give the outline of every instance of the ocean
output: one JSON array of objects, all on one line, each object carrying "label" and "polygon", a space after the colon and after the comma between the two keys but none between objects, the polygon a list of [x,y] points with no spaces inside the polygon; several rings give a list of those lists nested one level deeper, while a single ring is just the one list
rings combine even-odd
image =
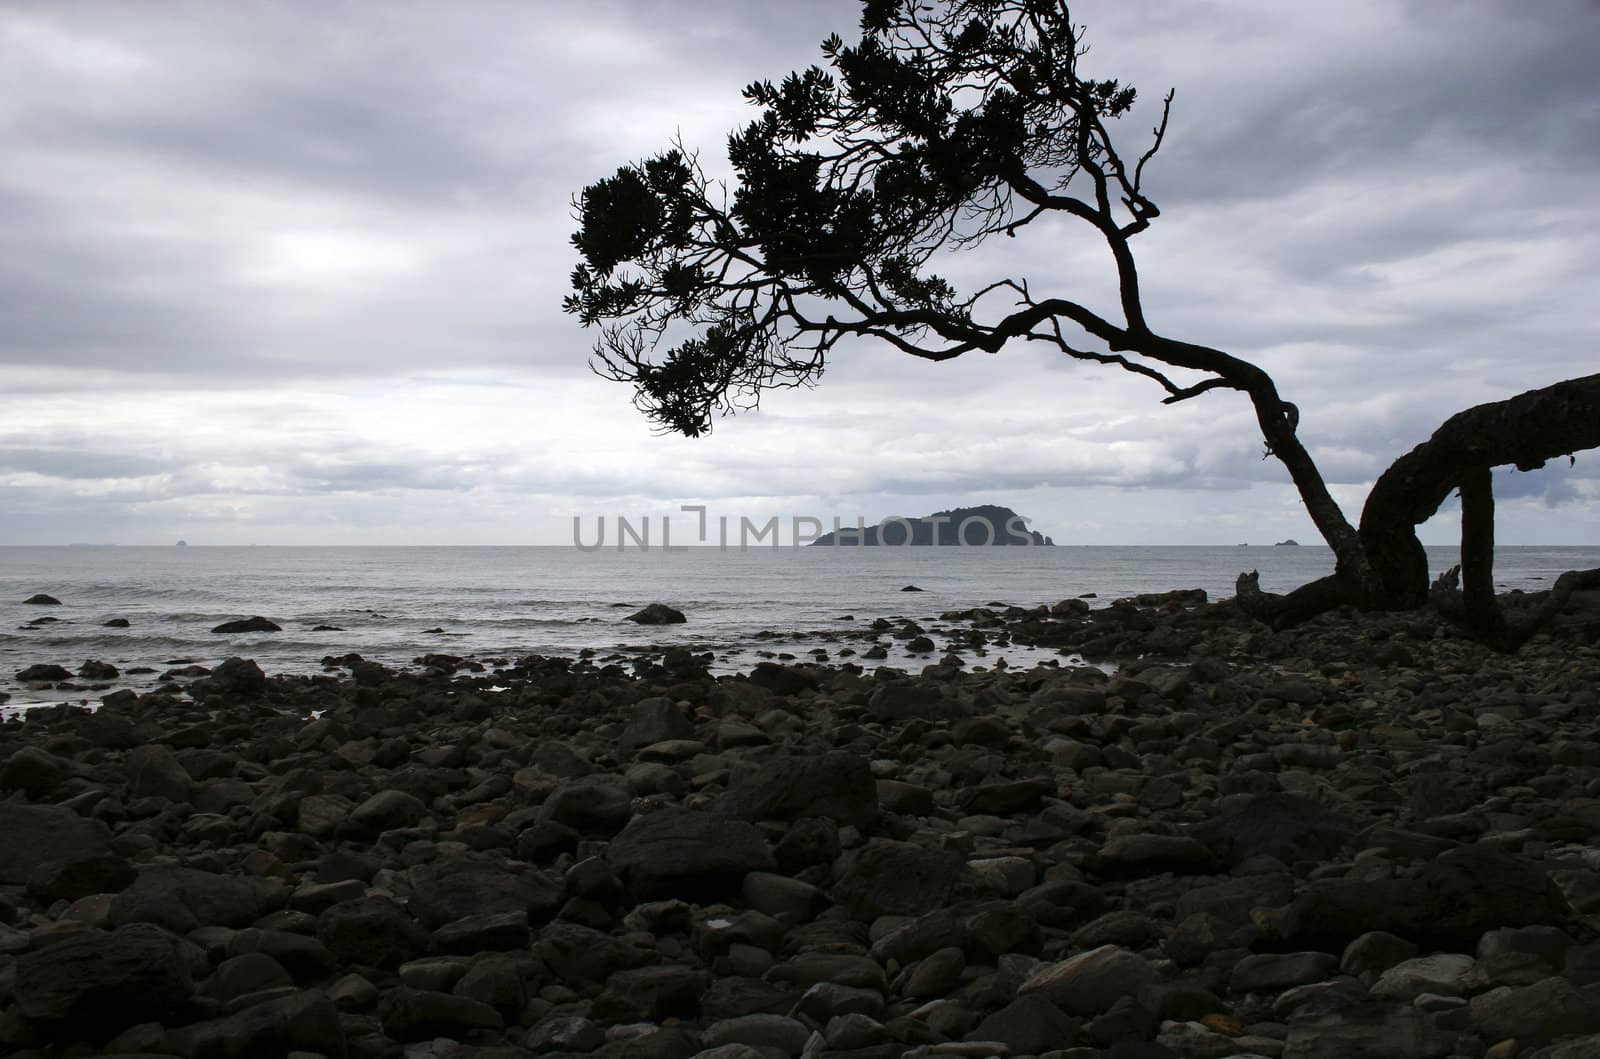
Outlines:
[{"label": "ocean", "polygon": [[[851,641],[826,639],[861,630],[876,617],[908,617],[930,628],[940,612],[997,602],[1030,606],[1093,593],[1095,606],[1135,593],[1199,587],[1216,599],[1231,596],[1238,572],[1259,569],[1263,590],[1283,592],[1332,571],[1332,554],[1323,546],[1184,547],[850,547],[589,551],[564,547],[36,547],[0,547],[0,690],[11,693],[11,704],[85,697],[83,692],[33,691],[17,683],[13,674],[33,663],[56,663],[75,671],[88,658],[157,672],[120,678],[113,686],[145,688],[178,663],[211,665],[233,654],[255,659],[269,673],[318,673],[323,657],[351,652],[397,667],[432,652],[482,658],[575,654],[592,647],[602,658],[660,644],[713,652],[716,671],[738,671],[774,654],[827,649],[834,660]],[[1502,588],[1545,589],[1566,569],[1600,567],[1600,547],[1505,547],[1497,551],[1497,581]],[[623,616],[655,600],[683,610],[687,624],[638,627]],[[224,635],[209,632],[217,624],[256,614],[281,624],[282,632]],[[1435,573],[1456,562],[1456,548],[1430,548]],[[1053,655],[1013,647],[1005,656],[1013,666]],[[892,647],[889,664],[920,668],[921,662]],[[23,605],[35,592],[53,595],[62,606]],[[29,628],[24,623],[43,616],[59,621]],[[104,628],[111,618],[126,618],[128,628]]]}]

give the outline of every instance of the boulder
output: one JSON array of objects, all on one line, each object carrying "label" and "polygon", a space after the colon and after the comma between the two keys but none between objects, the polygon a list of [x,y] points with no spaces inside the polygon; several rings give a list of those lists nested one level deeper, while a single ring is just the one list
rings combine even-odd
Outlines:
[{"label": "boulder", "polygon": [[102,661],[90,659],[85,661],[78,669],[78,676],[84,679],[93,680],[112,680],[119,676],[120,672],[115,665]]},{"label": "boulder", "polygon": [[51,805],[38,806],[0,801],[0,883],[26,884],[35,871],[45,864],[70,862],[111,854],[111,831],[102,821],[83,818],[66,807]]},{"label": "boulder", "polygon": [[281,626],[266,618],[259,616],[253,616],[248,618],[229,621],[212,628],[212,633],[227,634],[261,632],[276,632],[281,631]]},{"label": "boulder", "polygon": [[0,767],[0,791],[20,791],[32,801],[43,801],[73,774],[73,764],[67,759],[33,746],[24,746],[11,755]]},{"label": "boulder", "polygon": [[869,921],[883,915],[917,916],[947,906],[966,862],[958,853],[894,841],[880,840],[852,853],[849,863],[834,889],[834,897],[858,919]]},{"label": "boulder", "polygon": [[179,938],[152,924],[133,924],[108,932],[89,930],[68,936],[18,957],[15,980],[15,1000],[18,1010],[32,1022],[68,1028],[72,1038],[102,1041],[131,1024],[157,1019],[187,1002],[191,989],[191,971]]},{"label": "boulder", "polygon": [[643,625],[660,625],[685,623],[687,619],[682,612],[659,602],[655,602],[628,616],[624,619]]},{"label": "boulder", "polygon": [[694,723],[668,697],[656,696],[641,701],[634,706],[619,738],[619,747],[624,754],[645,746],[673,739],[692,739],[695,735]]},{"label": "boulder", "polygon": [[[267,677],[255,661],[234,656],[226,659],[212,670],[207,678],[197,683],[190,691],[201,693],[213,692],[235,697],[254,698],[263,695],[269,686]],[[238,630],[239,631],[277,631],[263,630]]]},{"label": "boulder", "polygon": [[16,672],[15,677],[19,682],[28,683],[53,683],[71,680],[72,674],[67,669],[59,665],[42,663],[32,665]]},{"label": "boulder", "polygon": [[61,605],[61,601],[53,596],[39,592],[23,601],[25,605]]},{"label": "boulder", "polygon": [[1034,972],[1020,987],[1021,995],[1038,994],[1065,1013],[1082,1016],[1094,1016],[1106,1011],[1121,998],[1133,996],[1156,979],[1156,970],[1138,954],[1117,946],[1101,946],[1057,963],[1045,965]]},{"label": "boulder", "polygon": [[742,764],[731,773],[728,789],[717,805],[721,811],[750,821],[829,817],[841,825],[869,829],[878,818],[877,787],[867,760],[857,755],[839,750],[821,755],[784,757]]},{"label": "boulder", "polygon": [[745,875],[753,871],[768,871],[775,867],[774,858],[760,829],[731,815],[669,807],[634,818],[610,844],[605,857],[637,900],[674,896],[700,900],[715,894],[737,892]]},{"label": "boulder", "polygon": [[155,923],[177,933],[185,933],[202,926],[240,927],[260,917],[265,908],[259,881],[223,875],[199,869],[160,864],[143,870],[132,884],[117,895],[110,906],[113,924]]},{"label": "boulder", "polygon": [[340,1059],[347,1054],[345,1037],[334,1001],[321,991],[308,990],[255,1003],[232,1015],[190,1025],[171,1031],[167,1038],[168,1046],[182,1056],[198,1059],[230,1059],[234,1057],[314,1053],[333,1059]]},{"label": "boulder", "polygon": [[436,929],[470,915],[521,911],[538,921],[546,919],[559,908],[565,895],[563,879],[547,872],[511,870],[468,858],[455,858],[412,868],[408,873],[412,888],[409,910],[428,928]]},{"label": "boulder", "polygon": [[1243,804],[1198,825],[1190,833],[1232,866],[1256,856],[1272,856],[1288,865],[1301,860],[1323,861],[1337,856],[1355,835],[1356,829],[1347,818],[1327,808],[1322,802],[1299,795],[1272,793],[1249,797]]},{"label": "boulder", "polygon": [[397,904],[385,897],[371,896],[339,903],[323,911],[317,922],[317,938],[342,963],[385,969],[392,969],[426,951],[429,943],[428,932]]},{"label": "boulder", "polygon": [[133,748],[126,757],[126,769],[128,780],[127,792],[130,798],[153,796],[163,797],[175,802],[186,803],[192,795],[194,786],[193,779],[168,746],[160,743]]}]

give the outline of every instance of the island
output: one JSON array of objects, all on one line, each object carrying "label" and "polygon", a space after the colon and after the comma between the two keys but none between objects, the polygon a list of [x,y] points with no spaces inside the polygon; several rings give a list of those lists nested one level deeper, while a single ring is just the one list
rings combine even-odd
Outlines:
[{"label": "island", "polygon": [[1052,546],[1055,542],[1049,537],[1028,529],[1024,518],[1008,507],[993,505],[982,505],[936,512],[927,516],[908,518],[890,516],[873,525],[863,527],[845,527],[818,537],[810,546],[961,546]]},{"label": "island", "polygon": [[1291,538],[1276,542],[1275,546],[1281,547],[1286,546],[1299,546],[1299,542]]}]

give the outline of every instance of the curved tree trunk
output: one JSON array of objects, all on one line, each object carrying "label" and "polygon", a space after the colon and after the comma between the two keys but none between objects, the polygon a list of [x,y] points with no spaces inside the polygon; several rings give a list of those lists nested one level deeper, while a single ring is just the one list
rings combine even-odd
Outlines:
[{"label": "curved tree trunk", "polygon": [[[1554,457],[1600,446],[1600,374],[1568,380],[1463,411],[1447,419],[1429,439],[1395,461],[1377,480],[1363,510],[1358,532],[1375,577],[1376,597],[1367,604],[1376,609],[1405,609],[1422,605],[1427,599],[1429,582],[1425,555],[1414,528],[1432,516],[1451,492],[1472,481],[1492,467],[1509,464],[1532,471]],[[1480,568],[1492,558],[1492,535],[1488,547],[1474,547],[1471,562],[1463,555],[1467,584],[1483,583],[1488,575]]]},{"label": "curved tree trunk", "polygon": [[[1491,468],[1507,464],[1529,471],[1558,456],[1600,446],[1600,374],[1561,382],[1465,410],[1447,419],[1429,439],[1395,461],[1377,480],[1364,507],[1358,533],[1359,563],[1349,562],[1336,544],[1337,572],[1283,596],[1261,593],[1254,573],[1239,576],[1236,599],[1245,612],[1280,627],[1294,624],[1341,605],[1352,604],[1371,610],[1413,609],[1433,600],[1440,610],[1483,642],[1500,650],[1515,650],[1559,610],[1581,578],[1565,574],[1541,605],[1517,622],[1507,621],[1493,593],[1494,508]],[[1462,564],[1430,588],[1426,554],[1414,531],[1457,489],[1462,499]],[[1276,438],[1263,414],[1262,431],[1301,487],[1296,464],[1311,461],[1295,437],[1292,420]],[[1332,501],[1320,487],[1309,494],[1300,488],[1310,510],[1319,497]],[[1317,524],[1332,545],[1336,542],[1318,518]],[[1342,515],[1330,526],[1337,535]]]}]

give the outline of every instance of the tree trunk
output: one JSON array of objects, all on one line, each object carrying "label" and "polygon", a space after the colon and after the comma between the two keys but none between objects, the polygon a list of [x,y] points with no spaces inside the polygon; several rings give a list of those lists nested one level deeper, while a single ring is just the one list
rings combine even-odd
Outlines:
[{"label": "tree trunk", "polygon": [[[1427,560],[1414,528],[1432,516],[1450,493],[1470,477],[1499,465],[1511,464],[1532,471],[1554,457],[1600,446],[1600,375],[1591,375],[1532,390],[1502,401],[1475,406],[1451,417],[1427,440],[1394,462],[1376,482],[1362,513],[1359,534],[1374,575],[1376,596],[1366,604],[1376,609],[1406,609],[1422,605],[1428,596]],[[1475,575],[1469,567],[1469,584]]]}]

